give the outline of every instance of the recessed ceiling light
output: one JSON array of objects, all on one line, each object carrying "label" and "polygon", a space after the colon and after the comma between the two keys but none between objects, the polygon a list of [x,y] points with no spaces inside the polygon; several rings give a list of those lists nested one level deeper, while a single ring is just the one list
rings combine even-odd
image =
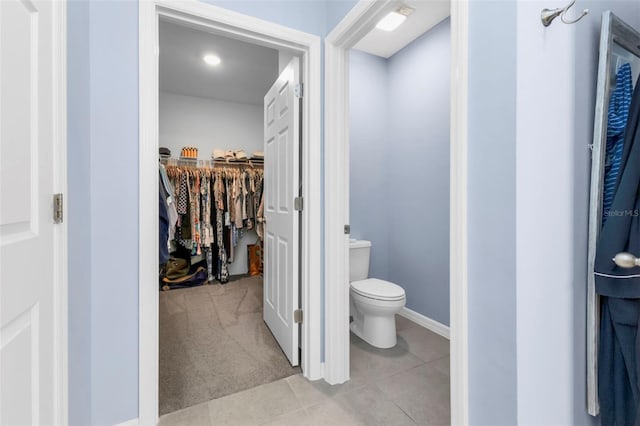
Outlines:
[{"label": "recessed ceiling light", "polygon": [[221,61],[220,57],[217,56],[212,54],[206,54],[203,56],[203,60],[207,65],[211,66],[215,66],[220,65]]},{"label": "recessed ceiling light", "polygon": [[394,11],[390,12],[377,23],[376,28],[385,31],[392,31],[399,27],[406,19],[408,16],[414,12],[414,9],[406,6],[403,6]]}]

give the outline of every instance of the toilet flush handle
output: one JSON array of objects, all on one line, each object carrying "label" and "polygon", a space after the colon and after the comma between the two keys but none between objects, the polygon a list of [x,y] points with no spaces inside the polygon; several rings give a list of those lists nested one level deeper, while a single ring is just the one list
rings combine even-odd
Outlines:
[{"label": "toilet flush handle", "polygon": [[640,266],[640,258],[634,256],[633,254],[625,252],[621,252],[616,255],[613,259],[617,266],[624,268],[632,268],[636,266]]}]

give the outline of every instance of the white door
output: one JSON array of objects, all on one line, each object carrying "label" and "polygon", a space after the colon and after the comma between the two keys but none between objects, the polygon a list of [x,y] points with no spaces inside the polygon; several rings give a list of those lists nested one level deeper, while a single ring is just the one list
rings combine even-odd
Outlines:
[{"label": "white door", "polygon": [[0,5],[0,425],[28,425],[51,424],[61,421],[58,391],[60,348],[56,349],[54,294],[58,269],[54,269],[54,260],[67,261],[54,245],[59,231],[53,227],[53,185],[58,183],[54,162],[59,152],[53,145],[59,141],[54,135],[60,130],[56,121],[60,111],[54,108],[54,90],[58,76],[53,67],[61,60],[54,51],[57,27],[53,22],[59,6],[51,2],[23,0],[1,0]]},{"label": "white door", "polygon": [[299,59],[294,57],[280,75],[264,99],[264,149],[265,153],[264,192],[264,218],[265,222],[264,241],[265,260],[264,293],[264,320],[293,366],[298,365],[298,325],[294,321],[294,312],[298,307],[298,277],[299,265],[298,248],[299,244],[298,237],[299,212],[294,209],[294,199],[299,193],[299,166],[300,112],[299,101],[294,90],[299,81]]}]

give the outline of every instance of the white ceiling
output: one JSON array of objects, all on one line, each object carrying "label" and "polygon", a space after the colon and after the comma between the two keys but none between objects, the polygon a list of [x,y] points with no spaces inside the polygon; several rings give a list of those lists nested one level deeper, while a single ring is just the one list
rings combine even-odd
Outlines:
[{"label": "white ceiling", "polygon": [[390,32],[380,30],[375,28],[370,32],[355,45],[354,49],[385,58],[389,58],[430,29],[442,21],[450,15],[450,0],[405,0],[403,4],[416,9],[405,21],[402,25],[395,30]]},{"label": "white ceiling", "polygon": [[[278,51],[270,48],[254,45],[240,41],[223,37],[170,22],[161,21],[159,31],[160,46],[159,63],[160,90],[186,95],[259,105],[262,105],[264,96],[278,77]],[[206,53],[213,53],[221,58],[221,64],[215,68],[205,64],[201,57]]]},{"label": "white ceiling", "polygon": [[[262,105],[264,95],[276,79],[278,74],[278,51],[209,33],[171,22],[161,21],[159,30],[160,44],[159,60],[160,90],[185,95],[258,105]],[[355,49],[386,58],[390,57],[450,15],[450,0],[404,0],[404,4],[416,9],[397,30],[390,32],[374,29],[355,45]],[[207,66],[201,58],[206,53],[212,53],[221,57],[222,63],[216,67]]]}]

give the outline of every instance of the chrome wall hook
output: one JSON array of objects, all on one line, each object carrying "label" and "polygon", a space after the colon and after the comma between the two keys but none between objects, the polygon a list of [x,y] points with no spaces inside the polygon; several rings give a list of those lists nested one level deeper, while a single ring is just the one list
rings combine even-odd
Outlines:
[{"label": "chrome wall hook", "polygon": [[589,9],[584,9],[580,15],[576,18],[572,20],[568,20],[566,17],[567,11],[574,5],[576,0],[572,0],[569,4],[563,8],[551,9],[544,8],[541,12],[541,18],[542,24],[546,27],[552,23],[555,18],[560,17],[563,23],[568,24],[572,24],[577,22],[589,13]]}]

